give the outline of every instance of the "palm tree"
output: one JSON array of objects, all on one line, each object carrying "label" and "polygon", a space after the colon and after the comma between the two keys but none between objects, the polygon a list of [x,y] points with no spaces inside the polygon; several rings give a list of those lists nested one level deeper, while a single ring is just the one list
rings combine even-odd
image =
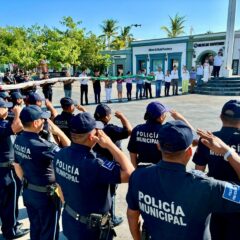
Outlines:
[{"label": "palm tree", "polygon": [[184,33],[183,28],[184,30],[184,26],[183,24],[185,21],[185,16],[179,16],[177,13],[174,18],[173,18],[169,16],[171,23],[170,27],[164,26],[161,27],[161,29],[165,31],[167,34],[169,38],[174,38]]},{"label": "palm tree", "polygon": [[107,19],[103,21],[103,25],[100,25],[100,26],[102,29],[103,33],[104,34],[99,37],[104,37],[104,39],[107,45],[107,48],[110,49],[111,42],[111,38],[117,35],[118,26],[117,25],[118,21],[111,19]]},{"label": "palm tree", "polygon": [[131,26],[127,26],[121,29],[121,33],[119,37],[117,37],[125,43],[125,48],[129,46],[129,43],[133,41],[133,39],[134,39],[132,34],[130,33],[131,29]]}]

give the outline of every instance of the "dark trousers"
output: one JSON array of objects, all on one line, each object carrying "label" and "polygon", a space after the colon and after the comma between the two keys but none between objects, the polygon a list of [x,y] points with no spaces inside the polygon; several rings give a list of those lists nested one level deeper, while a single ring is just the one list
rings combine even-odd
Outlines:
[{"label": "dark trousers", "polygon": [[220,67],[221,66],[214,66],[213,69],[213,76],[215,77],[219,77]]},{"label": "dark trousers", "polygon": [[172,91],[173,95],[178,95],[178,79],[172,79],[171,81],[172,87]]},{"label": "dark trousers", "polygon": [[151,83],[145,82],[145,88],[146,98],[148,98],[148,92],[150,96],[150,98],[152,98],[152,94]]},{"label": "dark trousers", "polygon": [[30,223],[30,236],[31,240],[47,240],[51,239],[53,240],[57,240],[59,236],[59,221],[61,205],[60,206],[60,201],[58,198],[55,202],[47,193],[41,193],[26,189],[24,189],[23,194],[24,205],[26,206],[29,219]]},{"label": "dark trousers", "polygon": [[127,92],[127,96],[128,100],[131,100],[132,84],[133,83],[128,83],[126,84]]},{"label": "dark trousers", "polygon": [[83,95],[85,95],[85,103],[88,104],[88,85],[86,84],[83,85],[83,83],[80,87],[80,92],[81,98],[80,96],[81,100],[81,105],[83,105]]},{"label": "dark trousers", "polygon": [[10,239],[14,237],[17,226],[16,227],[17,221],[17,217],[18,211],[17,209],[19,192],[18,192],[16,179],[15,178],[13,170],[5,168],[0,168],[0,177],[6,180],[1,180],[0,183],[0,217],[2,222],[2,226],[1,229],[4,237],[8,239]]},{"label": "dark trousers", "polygon": [[138,99],[139,95],[141,100],[142,96],[143,84],[136,84],[136,99]]},{"label": "dark trousers", "polygon": [[53,93],[52,92],[52,88],[48,88],[50,89],[43,89],[43,93],[46,100],[47,99],[51,102],[52,101],[52,97]]},{"label": "dark trousers", "polygon": [[101,103],[100,98],[101,88],[94,88],[95,102],[96,104],[100,104]]},{"label": "dark trousers", "polygon": [[165,96],[169,96],[170,84],[170,82],[165,82],[165,90],[164,88],[165,92]]}]

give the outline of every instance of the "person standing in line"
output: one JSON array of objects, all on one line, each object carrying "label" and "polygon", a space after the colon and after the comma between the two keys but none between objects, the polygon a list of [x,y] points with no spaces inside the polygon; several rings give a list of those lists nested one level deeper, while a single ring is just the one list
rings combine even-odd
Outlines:
[{"label": "person standing in line", "polygon": [[203,67],[200,61],[197,66],[196,76],[197,84],[199,86],[201,86],[203,83],[203,79],[202,81],[203,75]]},{"label": "person standing in line", "polygon": [[136,97],[137,101],[140,96],[140,99],[142,99],[143,95],[142,96],[143,92],[143,79],[141,75],[141,69],[140,71],[139,69],[138,74],[136,77]]},{"label": "person standing in line", "polygon": [[13,168],[13,162],[14,158],[12,149],[13,141],[12,137],[18,132],[22,131],[22,125],[19,116],[21,109],[18,105],[13,108],[14,118],[12,122],[7,120],[8,114],[8,108],[13,106],[12,102],[7,102],[0,98],[0,210],[1,228],[4,239],[14,239],[19,238],[27,234],[29,231],[25,229],[21,229],[21,223],[17,222],[18,212],[18,197],[19,197],[22,185],[20,180],[16,176],[15,172]]},{"label": "person standing in line", "polygon": [[155,78],[156,94],[156,98],[159,97],[161,97],[161,92],[162,84],[164,80],[164,74],[161,67],[158,67],[158,71],[155,74]]},{"label": "person standing in line", "polygon": [[[112,89],[113,80],[112,80],[108,78],[108,79],[104,81],[105,85],[106,98],[106,102],[108,103],[112,103],[111,99]],[[107,77],[110,75],[106,74],[106,78]]]},{"label": "person standing in line", "polygon": [[179,78],[178,71],[177,67],[174,65],[173,70],[171,72],[171,78],[172,78],[171,82],[172,86],[172,90],[173,94],[171,95],[178,95],[178,82]]},{"label": "person standing in line", "polygon": [[210,67],[210,80],[213,72],[214,64],[214,58],[212,54],[210,54],[208,58],[209,63]]},{"label": "person standing in line", "polygon": [[[51,117],[47,112],[43,112],[40,107],[33,105],[23,108],[20,114],[20,119],[25,130],[16,138],[14,145],[15,161],[14,166],[17,175],[23,182],[23,195],[24,205],[26,206],[30,223],[30,236],[31,240],[37,240],[41,239],[46,240],[50,239],[57,240],[59,235],[59,225],[58,223],[61,211],[61,204],[56,192],[56,185],[54,172],[52,162],[54,156],[60,149],[57,145],[49,141],[44,140],[39,136],[39,132],[43,129],[44,119]],[[53,122],[48,119],[48,122],[51,127],[50,130],[53,134],[57,136],[63,147],[70,145],[70,141],[67,137]]]},{"label": "person standing in line", "polygon": [[205,62],[203,66],[203,82],[206,83],[209,81],[210,77],[210,67],[208,59],[205,59]]},{"label": "person standing in line", "polygon": [[132,91],[132,84],[133,78],[130,77],[131,73],[129,70],[127,73],[127,77],[128,75],[129,77],[125,79],[127,92],[127,97],[128,101],[131,101],[132,99],[131,95]]},{"label": "person standing in line", "polygon": [[167,70],[167,72],[165,76],[165,96],[169,96],[170,87],[171,83],[171,75],[169,70]]},{"label": "person standing in line", "polygon": [[187,94],[188,92],[189,79],[190,79],[189,71],[188,71],[186,66],[183,66],[182,73],[182,94]]},{"label": "person standing in line", "polygon": [[117,76],[117,85],[118,99],[119,102],[122,102],[122,88],[123,90],[122,84],[124,81],[121,76],[123,75],[122,70],[119,70]]},{"label": "person standing in line", "polygon": [[[80,81],[81,86],[80,84],[80,100],[82,106],[83,104],[83,97],[85,94],[85,104],[88,105],[88,79],[86,78],[82,79]],[[82,73],[78,76],[81,77],[87,77],[86,69],[83,69]]]},{"label": "person standing in line", "polygon": [[196,71],[194,67],[192,67],[190,73],[190,93],[194,93],[194,89],[196,82]]},{"label": "person standing in line", "polygon": [[[75,81],[71,79],[68,80],[63,82],[64,86],[62,87],[64,87],[64,91],[65,97],[67,97],[71,98],[72,94],[72,83]],[[64,74],[63,72],[63,77],[71,77],[71,75],[69,71],[65,70]]]},{"label": "person standing in line", "polygon": [[[42,89],[45,99],[48,99],[51,103],[52,101],[52,97],[53,93],[52,88],[53,83],[46,83],[39,85],[42,86]],[[46,80],[49,79],[49,75],[46,73],[45,73],[42,80]]]},{"label": "person standing in line", "polygon": [[151,81],[153,81],[149,78],[154,76],[154,74],[152,71],[145,79],[145,90],[147,100],[148,98],[148,93],[151,99],[152,98],[152,94]]},{"label": "person standing in line", "polygon": [[[240,185],[240,175],[239,171],[240,167],[240,161],[237,165],[228,158],[231,154],[240,154],[240,129],[240,101],[236,100],[231,100],[226,102],[222,108],[220,118],[222,123],[222,127],[219,131],[213,132],[214,136],[218,137],[229,146],[228,154],[222,155],[215,154],[211,151],[199,140],[198,147],[193,158],[193,163],[196,164],[195,168],[204,172],[208,165],[208,176],[222,181],[226,181]],[[214,213],[211,215],[210,224],[211,240],[227,240],[236,239],[239,233],[240,219],[240,213],[235,212],[231,214],[227,213]]]},{"label": "person standing in line", "polygon": [[[101,103],[100,99],[101,89],[101,84],[100,80],[96,79],[93,79],[92,82],[93,82],[93,86],[95,99],[95,104],[99,104]],[[94,77],[99,78],[100,76],[100,71],[97,69],[95,69],[94,72]]]},{"label": "person standing in line", "polygon": [[213,72],[214,78],[219,78],[219,75],[220,69],[223,63],[223,59],[222,54],[221,52],[218,52],[218,56],[217,54],[214,58],[214,63]]}]

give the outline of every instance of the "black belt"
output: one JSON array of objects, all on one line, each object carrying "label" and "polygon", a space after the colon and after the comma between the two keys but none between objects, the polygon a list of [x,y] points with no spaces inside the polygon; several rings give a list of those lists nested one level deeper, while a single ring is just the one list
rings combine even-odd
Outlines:
[{"label": "black belt", "polygon": [[4,162],[0,163],[0,168],[7,168],[12,166],[12,162]]},{"label": "black belt", "polygon": [[45,186],[41,186],[29,183],[25,178],[23,181],[23,184],[24,188],[38,192],[45,193],[54,193],[56,188],[56,185],[54,184]]},{"label": "black belt", "polygon": [[89,217],[83,216],[82,216],[79,214],[68,205],[66,204],[65,203],[64,208],[68,214],[76,220],[84,224],[88,224],[89,222]]},{"label": "black belt", "polygon": [[102,215],[103,214],[92,213],[88,215],[90,216],[83,216],[78,213],[74,210],[68,205],[65,202],[64,208],[69,215],[75,219],[75,220],[87,225],[87,226],[89,229],[98,228],[102,228],[100,227],[107,225],[105,224],[110,224],[110,218],[111,218],[110,214],[106,214]]}]

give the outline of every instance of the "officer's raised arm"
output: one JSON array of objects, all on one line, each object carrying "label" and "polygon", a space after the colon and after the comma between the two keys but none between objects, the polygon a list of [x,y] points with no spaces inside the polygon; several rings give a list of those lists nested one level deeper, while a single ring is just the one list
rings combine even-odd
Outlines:
[{"label": "officer's raised arm", "polygon": [[123,126],[124,127],[128,130],[128,134],[130,135],[132,131],[132,126],[128,119],[126,117],[122,112],[116,111],[115,113],[115,117],[119,118]]},{"label": "officer's raised arm", "polygon": [[204,130],[198,129],[197,133],[199,134],[201,138],[201,142],[211,150],[215,153],[220,155],[223,156],[224,156],[224,160],[229,162],[229,163],[233,168],[237,174],[240,180],[240,158],[239,156],[234,149],[230,147],[226,144],[219,138],[213,135],[212,133],[208,132],[206,132],[202,131]]},{"label": "officer's raised arm", "polygon": [[21,107],[16,105],[13,109],[14,117],[13,122],[11,126],[13,132],[16,133],[20,132],[23,128],[20,118],[19,118],[21,110]]},{"label": "officer's raised arm", "polygon": [[111,140],[103,131],[99,130],[98,131],[97,136],[96,138],[98,143],[101,147],[106,148],[110,151],[113,157],[119,164],[121,168],[121,182],[124,183],[128,182],[130,176],[134,169],[134,168],[130,161],[127,157]]}]

